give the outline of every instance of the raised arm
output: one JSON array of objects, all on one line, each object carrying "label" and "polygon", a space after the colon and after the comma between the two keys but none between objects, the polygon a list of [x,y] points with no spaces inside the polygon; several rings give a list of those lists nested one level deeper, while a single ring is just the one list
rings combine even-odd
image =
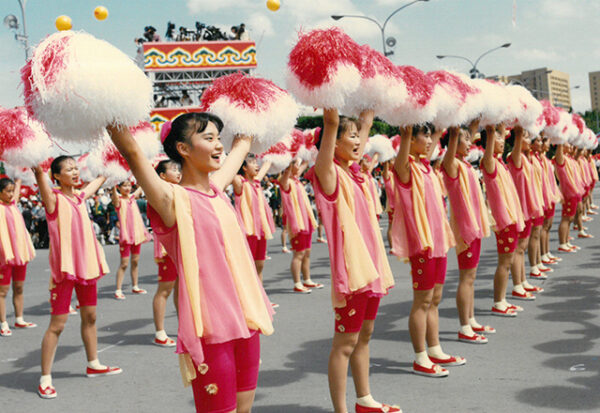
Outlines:
[{"label": "raised arm", "polygon": [[270,161],[265,161],[261,166],[261,167],[256,177],[254,178],[258,181],[262,181],[263,179],[266,175],[272,164],[272,162]]},{"label": "raised arm", "polygon": [[82,192],[84,199],[87,199],[94,195],[104,183],[106,181],[106,177],[102,176],[99,176],[87,184],[82,190]]},{"label": "raised arm", "polygon": [[143,194],[143,188],[142,190],[141,186],[138,186],[136,190],[134,191],[132,195],[136,198],[134,199],[139,199]]},{"label": "raised arm", "polygon": [[308,161],[303,161],[300,166],[299,168],[298,175],[299,177],[303,175],[303,174],[308,167],[309,165]]},{"label": "raised arm", "polygon": [[358,120],[359,122],[359,132],[360,146],[359,151],[361,159],[362,158],[366,144],[368,140],[374,117],[374,110],[364,110],[360,115]]},{"label": "raised arm", "polygon": [[458,127],[452,127],[448,129],[449,139],[447,149],[442,162],[442,166],[450,178],[455,178],[458,176],[458,162],[455,157],[458,145],[460,128]]},{"label": "raised arm", "polygon": [[385,181],[389,180],[390,176],[390,165],[392,165],[392,160],[383,163],[383,169],[382,174],[384,181]]},{"label": "raised arm", "polygon": [[35,166],[37,167],[32,168],[37,183],[41,198],[47,212],[51,214],[55,211],[56,205],[56,196],[52,190],[51,186],[48,180],[46,175],[40,166]]},{"label": "raised arm", "polygon": [[444,130],[440,128],[441,129],[436,129],[434,133],[431,134],[432,143],[431,144],[429,150],[427,154],[427,159],[430,160],[435,150],[436,146],[437,146],[444,131]]},{"label": "raised arm", "polygon": [[319,183],[325,194],[330,195],[336,190],[337,180],[334,164],[334,157],[338,126],[339,126],[339,117],[337,109],[323,109],[323,121],[324,125],[322,133],[320,147],[315,164],[315,172],[318,179]]},{"label": "raised arm", "polygon": [[22,181],[20,178],[16,178],[14,182],[15,182],[15,187],[12,201],[16,202],[18,201],[20,197],[20,193],[21,189]]},{"label": "raised arm", "polygon": [[117,186],[114,186],[111,190],[110,196],[112,202],[115,207],[118,207],[120,203],[119,194],[117,188]]},{"label": "raised arm", "polygon": [[485,127],[486,133],[486,146],[482,162],[483,167],[488,174],[493,174],[495,169],[494,154],[494,149],[495,145],[496,133],[495,129],[493,125],[489,125]]},{"label": "raised arm", "polygon": [[401,128],[401,139],[399,151],[394,164],[394,168],[401,182],[401,183],[405,184],[409,182],[410,178],[410,171],[409,158],[412,135],[413,130],[412,126],[406,126]]},{"label": "raised arm", "polygon": [[279,182],[281,189],[286,192],[289,191],[289,179],[291,175],[292,165],[291,163],[289,167],[284,170],[280,177]]},{"label": "raised arm", "polygon": [[252,141],[251,137],[243,135],[239,135],[234,138],[231,150],[221,168],[213,173],[210,178],[213,184],[217,186],[221,190],[223,190],[233,181],[242,165],[244,160],[248,154]]},{"label": "raised arm", "polygon": [[170,185],[161,179],[152,167],[150,161],[144,156],[142,151],[138,144],[131,135],[128,128],[110,125],[107,129],[112,140],[117,148],[126,160],[131,170],[137,181],[144,191],[149,204],[154,208],[161,218],[164,224],[169,228],[176,223],[172,191]]},{"label": "raised arm", "polygon": [[370,163],[368,168],[369,174],[372,174],[373,169],[374,169],[378,162],[379,154],[377,153],[375,153],[372,158],[371,163]]},{"label": "raised arm", "polygon": [[564,152],[564,146],[563,144],[559,144],[556,149],[555,156],[555,157],[557,164],[561,166],[564,165],[565,161]]},{"label": "raised arm", "polygon": [[514,144],[511,154],[512,161],[516,168],[521,168],[522,164],[522,159],[521,155],[522,151],[523,129],[522,127],[517,125],[514,128],[515,139]]}]

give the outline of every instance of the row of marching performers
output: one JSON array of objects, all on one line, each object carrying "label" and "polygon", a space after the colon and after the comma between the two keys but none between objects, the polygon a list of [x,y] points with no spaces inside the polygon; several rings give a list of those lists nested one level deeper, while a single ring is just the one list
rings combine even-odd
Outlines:
[{"label": "row of marching performers", "polygon": [[[389,235],[393,253],[411,263],[413,302],[409,317],[409,331],[414,350],[413,373],[431,377],[448,376],[447,366],[465,365],[465,358],[444,353],[438,335],[438,306],[442,297],[448,250],[456,246],[460,275],[457,299],[460,321],[459,340],[482,345],[495,330],[474,320],[474,285],[482,238],[489,234],[490,225],[496,233],[498,264],[494,280],[493,315],[514,317],[522,308],[505,300],[509,271],[513,277],[512,299],[533,300],[542,289],[527,282],[524,253],[529,250],[532,278],[542,278],[560,259],[549,252],[548,235],[556,202],[563,202],[559,252],[572,253],[578,248],[569,242],[569,228],[575,217],[581,236],[587,236],[582,221],[593,212],[590,196],[598,174],[586,154],[572,152],[567,145],[557,147],[554,163],[546,159],[547,140],[528,136],[519,126],[511,129],[512,152],[502,161],[506,133],[502,125],[480,131],[485,152],[481,164],[487,203],[473,167],[464,160],[478,126],[475,122],[466,130],[451,128],[444,139],[447,150],[441,164],[441,180],[427,161],[437,135],[424,125],[403,128],[399,152],[392,164],[383,165],[393,218]],[[126,128],[109,125],[108,130],[149,201],[148,213],[156,240],[155,256],[160,260],[158,281],[178,279],[178,331],[176,346],[184,382],[192,385],[197,412],[247,412],[252,407],[257,383],[260,355],[259,333],[272,335],[273,304],[268,299],[261,282],[265,240],[273,234],[273,226],[257,184],[258,168],[247,157],[253,138],[241,135],[236,139],[224,163],[219,162],[224,150],[218,135],[224,126],[219,118],[206,113],[188,113],[165,125],[161,135],[165,152],[171,158],[154,169]],[[400,412],[399,407],[376,401],[369,388],[369,344],[380,301],[395,284],[378,221],[377,200],[370,177],[359,165],[373,120],[373,111],[364,111],[358,120],[340,117],[335,109],[324,111],[324,127],[315,164],[305,175],[313,187],[316,205],[326,231],[330,258],[334,332],[328,374],[331,397],[335,412],[347,412],[346,384],[349,365],[356,385],[356,412]],[[96,317],[96,282],[109,271],[85,209],[84,200],[94,194],[105,180],[101,176],[77,192],[79,174],[73,157],[57,157],[50,168],[55,187],[47,181],[41,167],[34,170],[47,215],[51,244],[51,320],[42,342],[42,374],[37,394],[46,399],[58,396],[50,374],[59,337],[67,320],[72,293],[75,288],[81,311],[82,333],[88,364],[86,374],[91,377],[121,373],[121,368],[102,365],[97,358]],[[291,267],[298,292],[323,287],[310,279],[310,241],[317,224],[305,191],[298,179],[300,168],[296,162],[280,177],[282,199],[294,254]],[[2,234],[2,285],[12,276],[18,282],[34,253],[14,206],[14,184],[2,180],[0,217],[8,223]],[[121,201],[121,229],[130,240],[121,244],[121,254],[129,247],[131,254],[146,237],[133,207],[128,210]],[[233,182],[237,208],[233,207],[223,190]],[[450,214],[449,221],[443,196],[443,186],[447,190]],[[123,192],[112,196],[129,202],[130,196],[122,186]]]}]

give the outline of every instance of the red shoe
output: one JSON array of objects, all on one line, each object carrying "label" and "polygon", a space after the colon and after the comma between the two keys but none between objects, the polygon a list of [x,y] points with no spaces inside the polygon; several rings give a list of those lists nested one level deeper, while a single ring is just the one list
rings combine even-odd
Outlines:
[{"label": "red shoe", "polygon": [[568,241],[574,240],[575,239],[571,236],[568,236]]},{"label": "red shoe", "polygon": [[156,345],[163,347],[172,347],[176,346],[176,342],[170,338],[168,337],[164,340],[159,340],[159,339],[155,337],[153,343]]},{"label": "red shoe", "polygon": [[460,332],[458,332],[458,337],[459,341],[468,343],[477,344],[484,344],[488,343],[488,339],[484,336],[476,333],[472,336],[469,336],[464,334]]},{"label": "red shoe", "polygon": [[12,331],[9,329],[1,329],[0,327],[0,336],[5,337],[13,336],[12,335]]},{"label": "red shoe", "polygon": [[553,260],[557,263],[561,263],[559,262],[563,261],[563,259],[559,257],[552,256],[551,259],[552,260]]},{"label": "red shoe", "polygon": [[516,310],[510,307],[506,307],[503,311],[493,306],[491,310],[492,314],[494,315],[506,317],[517,317]]},{"label": "red shoe", "polygon": [[399,406],[392,405],[388,405],[382,402],[382,407],[368,407],[360,405],[357,402],[355,405],[355,413],[378,413],[382,412],[385,413],[390,412],[394,412],[401,413],[402,411]]},{"label": "red shoe", "polygon": [[523,300],[528,301],[532,301],[536,299],[536,297],[532,294],[530,292],[520,293],[516,291],[513,290],[512,293],[512,297],[515,299]]},{"label": "red shoe", "polygon": [[26,329],[33,328],[37,327],[37,324],[28,322],[23,323],[19,323],[15,322],[14,327],[18,329]]},{"label": "red shoe", "polygon": [[496,333],[496,329],[488,325],[483,325],[480,327],[473,327],[472,325],[472,330],[477,333],[485,333],[492,334]]},{"label": "red shoe", "polygon": [[545,290],[541,287],[537,286],[532,286],[531,288],[525,287],[524,286],[525,291],[532,293],[544,292],[543,291]]},{"label": "red shoe", "polygon": [[540,268],[538,266],[538,269],[543,273],[548,272],[552,272],[555,271],[551,268],[546,267]]},{"label": "red shoe", "polygon": [[536,274],[534,273],[530,273],[529,276],[534,279],[544,280],[548,278],[545,274],[540,272],[541,273]]},{"label": "red shoe", "polygon": [[324,285],[320,283],[311,282],[313,283],[303,283],[303,286],[307,288],[312,289],[310,288],[319,289],[324,288]]},{"label": "red shoe", "polygon": [[598,213],[592,210],[591,210],[587,212],[589,213],[587,214],[592,215],[598,215]]},{"label": "red shoe", "polygon": [[276,303],[271,303],[271,306],[273,309],[281,307],[280,306],[280,305]]},{"label": "red shoe", "polygon": [[312,290],[308,288],[304,287],[302,288],[294,287],[293,291],[297,293],[299,293],[306,294],[311,293]]},{"label": "red shoe", "polygon": [[41,385],[39,386],[38,387],[38,394],[41,398],[46,399],[52,399],[57,397],[57,393],[54,387],[52,386],[46,386],[48,387],[42,389]]},{"label": "red shoe", "polygon": [[510,304],[509,302],[508,307],[508,308],[513,310],[517,312],[520,312],[524,311],[523,307],[516,305]]},{"label": "red shoe", "polygon": [[132,293],[135,294],[144,295],[142,294],[147,294],[147,291],[143,289],[139,288],[135,288],[137,289],[132,289]]},{"label": "red shoe", "polygon": [[445,369],[439,365],[435,364],[430,368],[426,368],[416,363],[416,360],[413,364],[413,368],[412,372],[419,375],[431,377],[445,377],[449,375],[449,370]]},{"label": "red shoe", "polygon": [[557,261],[553,259],[549,259],[551,260],[542,260],[542,264],[547,265],[553,265],[557,263]]},{"label": "red shoe", "polygon": [[435,364],[437,364],[443,366],[458,366],[466,364],[466,359],[462,357],[458,356],[450,356],[449,358],[445,359],[440,359],[430,356],[429,355],[429,359]]},{"label": "red shoe", "polygon": [[122,369],[118,367],[112,367],[108,366],[104,369],[95,369],[88,367],[87,366],[86,373],[87,377],[91,378],[96,377],[103,376],[114,375],[122,373]]},{"label": "red shoe", "polygon": [[578,238],[594,238],[594,235],[586,233],[578,233]]},{"label": "red shoe", "polygon": [[559,246],[558,248],[558,252],[569,253],[575,253],[576,251],[574,249],[570,248],[564,248]]}]

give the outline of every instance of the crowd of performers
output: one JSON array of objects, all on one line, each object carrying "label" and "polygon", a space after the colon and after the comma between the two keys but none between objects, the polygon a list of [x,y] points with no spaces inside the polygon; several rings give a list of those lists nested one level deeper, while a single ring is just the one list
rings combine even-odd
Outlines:
[{"label": "crowd of performers", "polygon": [[[523,308],[506,300],[509,273],[514,281],[508,299],[531,301],[544,289],[529,282],[544,279],[562,259],[551,253],[549,238],[557,204],[562,202],[557,251],[566,255],[580,248],[569,241],[572,227],[580,238],[590,238],[584,223],[597,213],[590,199],[599,173],[590,152],[563,144],[556,147],[551,160],[549,139],[531,135],[517,126],[508,131],[501,125],[479,128],[478,122],[437,132],[429,124],[402,128],[396,158],[379,165],[384,185],[373,178],[378,156],[363,155],[374,116],[370,110],[362,113],[358,120],[338,116],[337,110],[324,110],[324,126],[314,167],[295,158],[278,176],[284,221],[293,252],[290,268],[295,293],[309,293],[324,286],[311,280],[310,250],[318,218],[325,227],[331,264],[331,283],[334,312],[334,334],[329,362],[329,385],[335,411],[346,412],[346,376],[350,364],[357,393],[356,412],[399,411],[397,407],[377,402],[369,392],[369,344],[380,300],[395,284],[378,222],[384,212],[378,188],[384,186],[389,222],[388,240],[391,253],[410,262],[414,303],[409,314],[409,330],[414,352],[413,373],[431,377],[448,376],[448,367],[466,364],[465,357],[444,353],[438,337],[438,311],[446,275],[447,253],[454,246],[458,258],[459,280],[456,296],[459,322],[458,341],[484,345],[495,328],[478,323],[474,316],[474,286],[483,239],[494,230],[498,255],[491,314],[514,318]],[[169,158],[152,165],[138,152],[137,144],[125,129],[112,128],[112,139],[127,160],[139,184],[134,192],[130,180],[119,183],[110,193],[120,224],[120,261],[116,274],[115,299],[125,299],[122,288],[125,272],[130,265],[132,294],[146,294],[137,284],[141,244],[151,240],[135,200],[144,190],[154,237],[154,257],[158,267],[158,287],[154,296],[155,344],[182,350],[181,369],[193,389],[198,411],[249,411],[258,377],[259,347],[258,333],[271,334],[273,307],[262,287],[267,242],[275,233],[274,216],[260,185],[271,164],[248,155],[251,138],[238,138],[222,167],[220,161],[223,150],[218,137],[222,124],[218,117],[204,113],[183,114],[162,130],[163,146]],[[69,314],[73,288],[81,315],[81,328],[88,364],[86,373],[89,377],[121,373],[121,368],[103,365],[98,361],[96,324],[97,280],[110,271],[95,235],[84,201],[98,191],[106,178],[100,177],[81,188],[77,163],[69,156],[59,156],[51,163],[51,185],[41,167],[33,168],[47,217],[50,243],[50,290],[51,320],[42,342],[42,374],[38,392],[43,399],[57,396],[51,377],[54,355]],[[3,177],[0,182],[0,336],[12,335],[6,316],[6,298],[12,283],[15,330],[36,327],[23,319],[23,288],[27,265],[36,254],[17,206],[20,182]],[[173,290],[179,319],[178,342],[166,335],[164,324],[167,299]],[[193,277],[178,278],[179,268],[193,267],[207,278],[199,294],[192,294]],[[301,177],[310,180],[318,213],[314,212]],[[477,144],[484,155],[477,165],[466,160]],[[199,329],[213,339],[193,340]],[[232,183],[233,200],[223,192]],[[195,364],[193,355],[201,355],[205,363]],[[189,288],[177,289],[178,283],[186,283]]]}]

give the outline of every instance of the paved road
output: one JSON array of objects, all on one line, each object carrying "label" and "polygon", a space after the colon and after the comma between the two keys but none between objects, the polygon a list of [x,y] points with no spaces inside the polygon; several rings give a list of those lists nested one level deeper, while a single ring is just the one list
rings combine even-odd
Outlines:
[{"label": "paved road", "polygon": [[[490,316],[492,281],[496,257],[493,238],[485,239],[476,290],[476,314],[479,321],[491,324],[498,330],[487,345],[476,346],[457,342],[458,323],[454,299],[458,275],[455,253],[450,253],[446,288],[440,310],[440,329],[442,345],[446,352],[467,357],[466,366],[452,368],[449,378],[432,379],[411,375],[412,353],[407,326],[407,318],[411,304],[411,295],[408,266],[390,258],[397,285],[382,301],[371,347],[371,391],[377,399],[400,404],[406,412],[497,412],[600,411],[600,270],[600,217],[587,225],[596,238],[578,242],[583,248],[578,254],[563,255],[564,261],[543,285],[545,289],[535,302],[519,303],[526,308],[515,320]],[[153,330],[151,304],[156,278],[151,245],[142,248],[141,285],[152,293],[144,296],[128,295],[123,303],[113,299],[114,272],[99,282],[98,325],[100,361],[123,367],[124,373],[119,376],[85,379],[85,355],[79,334],[79,316],[72,316],[60,341],[53,372],[54,384],[59,394],[56,400],[41,400],[35,393],[39,377],[40,342],[49,319],[47,251],[41,249],[29,269],[26,285],[26,317],[41,326],[31,330],[14,332],[11,338],[0,337],[0,412],[188,412],[193,411],[192,392],[181,385],[176,355],[171,350],[152,346]],[[312,269],[314,279],[327,284],[326,288],[305,296],[292,293],[288,270],[290,255],[280,253],[278,238],[269,244],[270,260],[266,263],[265,286],[272,300],[280,304],[275,320],[275,335],[262,338],[262,365],[254,411],[263,413],[317,413],[331,411],[327,385],[327,361],[333,328],[328,286],[328,258],[326,246],[314,243]],[[176,317],[170,302],[165,326],[169,334],[176,335]],[[118,249],[108,245],[105,250],[112,269],[118,265]],[[354,403],[354,391],[350,386],[348,401]],[[553,246],[557,245],[555,228],[551,240]],[[8,307],[9,319],[13,323],[12,308]],[[600,193],[596,191],[596,203],[600,204]]]}]

